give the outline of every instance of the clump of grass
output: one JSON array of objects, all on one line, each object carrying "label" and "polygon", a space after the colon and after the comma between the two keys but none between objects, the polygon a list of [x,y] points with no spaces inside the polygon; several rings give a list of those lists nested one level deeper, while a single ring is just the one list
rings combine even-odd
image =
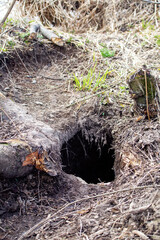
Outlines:
[{"label": "clump of grass", "polygon": [[109,58],[115,56],[115,51],[108,49],[106,45],[102,43],[100,43],[100,46],[104,47],[100,49],[100,54],[101,52],[102,57],[107,58]]},{"label": "clump of grass", "polygon": [[[39,16],[41,20],[44,24],[52,23],[56,26],[60,26],[67,32],[77,33],[89,31],[91,30],[94,31],[102,29],[108,29],[112,31],[121,28],[124,24],[127,25],[127,24],[134,25],[138,23],[137,19],[145,19],[143,24],[145,29],[145,22],[151,18],[151,12],[153,12],[153,4],[147,4],[141,2],[143,1],[130,0],[126,1],[126,0],[112,1],[104,1],[94,0],[86,1],[82,0],[74,1],[66,1],[62,0],[56,1],[40,0],[38,1],[34,0],[30,1],[18,0],[22,5],[20,9],[23,13],[26,13],[30,16],[40,15]],[[158,20],[158,13],[155,19]],[[123,18],[121,17],[123,12]],[[95,13],[93,17],[93,13]]]},{"label": "clump of grass", "polygon": [[142,20],[142,29],[144,30],[148,28],[151,30],[155,30],[155,25],[150,22]]},{"label": "clump of grass", "polygon": [[7,48],[2,47],[1,49],[0,47],[0,53],[3,53],[1,52],[6,53],[7,52]]},{"label": "clump of grass", "polygon": [[5,22],[3,24],[2,29],[4,29],[8,26],[14,26],[18,25],[19,21],[14,19],[15,18],[7,18]]},{"label": "clump of grass", "polygon": [[12,47],[13,48],[16,44],[13,40],[9,40],[7,43],[8,48],[9,47]]},{"label": "clump of grass", "polygon": [[100,49],[100,54],[101,52],[102,57],[106,58],[107,56],[109,58],[114,56],[115,54],[115,52],[111,50],[107,49],[109,48],[103,47],[104,48]]},{"label": "clump of grass", "polygon": [[90,91],[95,92],[102,88],[106,88],[105,82],[106,78],[112,71],[107,69],[102,75],[100,71],[97,75],[96,70],[97,63],[95,63],[94,66],[89,69],[87,75],[84,76],[82,73],[80,77],[75,76],[77,75],[75,74],[74,73],[73,82],[75,83],[75,87],[80,91]]},{"label": "clump of grass", "polygon": [[30,35],[30,33],[28,32],[24,32],[22,33],[18,33],[19,37],[23,40],[27,39]]},{"label": "clump of grass", "polygon": [[156,39],[156,43],[160,48],[160,35],[157,35],[153,37]]}]

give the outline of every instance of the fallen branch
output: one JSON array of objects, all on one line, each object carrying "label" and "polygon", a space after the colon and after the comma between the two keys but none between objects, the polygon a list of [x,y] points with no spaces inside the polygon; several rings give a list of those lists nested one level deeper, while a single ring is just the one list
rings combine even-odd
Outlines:
[{"label": "fallen branch", "polygon": [[[72,103],[65,106],[66,108],[70,108],[69,107],[79,103],[83,101],[85,101],[98,95],[105,92],[104,90],[102,91],[101,91],[95,94],[90,95],[86,97],[86,96],[82,98],[81,98],[78,100],[74,102],[72,102]],[[108,103],[110,103],[109,97],[108,99]]]},{"label": "fallen branch", "polygon": [[28,38],[32,39],[36,39],[37,37],[37,32],[38,32],[40,28],[40,24],[36,23],[32,23],[34,24],[31,24],[30,29],[30,37]]}]

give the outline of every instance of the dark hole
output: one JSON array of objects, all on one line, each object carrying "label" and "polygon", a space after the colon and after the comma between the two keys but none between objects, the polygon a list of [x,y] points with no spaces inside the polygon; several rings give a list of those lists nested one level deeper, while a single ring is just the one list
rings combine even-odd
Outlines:
[{"label": "dark hole", "polygon": [[61,151],[62,165],[63,171],[64,171],[69,174],[73,174],[80,177],[88,183],[110,182],[114,180],[115,177],[113,168],[114,162],[114,151],[111,147],[112,142],[112,138],[111,136],[107,136],[107,144],[103,145],[94,141],[94,138],[92,138],[92,142],[88,141],[83,135],[81,131],[79,131],[76,135],[67,142],[63,144]]},{"label": "dark hole", "polygon": [[75,7],[77,10],[80,6],[80,5],[79,1],[76,1],[75,3]]}]

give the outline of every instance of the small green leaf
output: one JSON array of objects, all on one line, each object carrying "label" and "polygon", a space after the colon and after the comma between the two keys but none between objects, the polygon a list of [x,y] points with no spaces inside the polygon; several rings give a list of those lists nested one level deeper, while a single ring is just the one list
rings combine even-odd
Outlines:
[{"label": "small green leaf", "polygon": [[19,37],[23,39],[25,39],[29,37],[30,33],[28,32],[23,33],[19,34]]},{"label": "small green leaf", "polygon": [[120,105],[123,109],[125,106],[126,105],[120,104]]},{"label": "small green leaf", "polygon": [[102,57],[106,58],[107,57],[113,57],[115,54],[115,52],[110,50],[105,47],[100,50]]},{"label": "small green leaf", "polygon": [[158,46],[160,46],[160,39],[158,39],[156,43],[157,43]]}]

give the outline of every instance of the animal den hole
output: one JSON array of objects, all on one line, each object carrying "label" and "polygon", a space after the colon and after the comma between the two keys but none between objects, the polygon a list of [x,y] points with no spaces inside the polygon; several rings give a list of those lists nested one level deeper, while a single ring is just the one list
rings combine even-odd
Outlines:
[{"label": "animal den hole", "polygon": [[107,144],[102,145],[92,140],[92,142],[88,141],[83,135],[81,131],[79,131],[79,132],[75,134],[73,138],[71,138],[68,142],[64,143],[61,150],[62,166],[63,171],[69,174],[72,174],[76,176],[80,177],[88,183],[93,183],[95,184],[101,182],[110,182],[114,180],[115,176],[113,168],[114,162],[114,151],[111,147],[112,141],[112,137],[110,136],[107,137]]}]

